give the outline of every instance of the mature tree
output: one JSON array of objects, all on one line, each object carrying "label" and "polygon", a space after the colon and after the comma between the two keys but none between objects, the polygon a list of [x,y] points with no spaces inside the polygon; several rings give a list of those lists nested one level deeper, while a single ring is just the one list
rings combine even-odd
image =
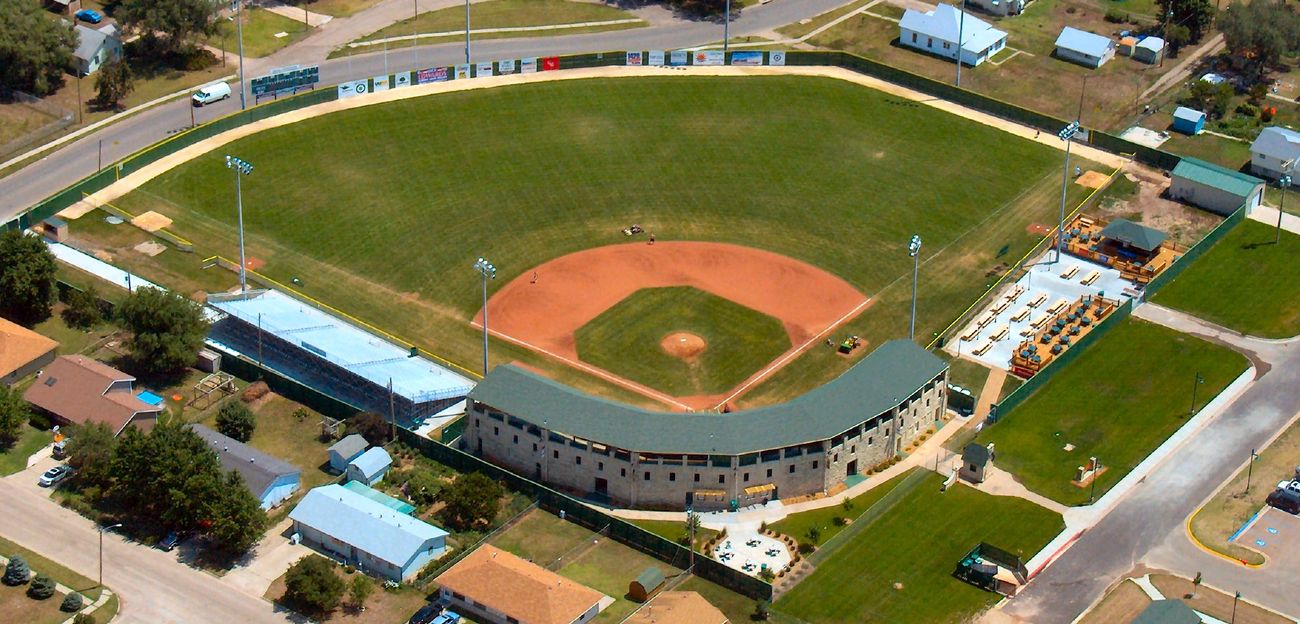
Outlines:
[{"label": "mature tree", "polygon": [[232,398],[222,405],[216,417],[216,427],[218,431],[225,435],[241,442],[248,442],[251,438],[256,427],[256,417],[246,404],[237,398]]},{"label": "mature tree", "polygon": [[[37,237],[26,236],[16,230],[0,234],[0,315],[19,324],[31,325],[47,319],[57,297],[56,264],[53,256],[43,242]],[[0,68],[4,62],[0,60]]]},{"label": "mature tree", "polygon": [[1171,24],[1166,29],[1164,37],[1170,48],[1171,54],[1176,55],[1181,48],[1190,42],[1190,30],[1185,26],[1178,24]]},{"label": "mature tree", "polygon": [[436,502],[443,489],[443,482],[431,471],[417,467],[411,471],[405,485],[405,492],[408,498],[417,505],[423,507],[431,505]]},{"label": "mature tree", "polygon": [[130,343],[135,364],[145,373],[158,374],[172,373],[193,363],[207,333],[209,326],[200,307],[193,302],[177,294],[153,288],[144,287],[137,290],[118,307],[118,316],[124,328],[133,333]]},{"label": "mature tree", "polygon": [[97,624],[97,620],[93,614],[78,613],[73,619],[73,624]]},{"label": "mature tree", "polygon": [[37,0],[4,0],[0,5],[0,87],[25,91],[41,97],[56,90],[62,83],[65,72],[72,64],[72,53],[78,43],[75,31],[49,16]]},{"label": "mature tree", "polygon": [[37,574],[32,580],[27,592],[30,597],[41,600],[50,598],[56,592],[56,583],[49,577],[43,574]]},{"label": "mature tree", "polygon": [[65,447],[69,457],[68,462],[77,472],[79,484],[104,490],[111,486],[113,473],[111,467],[117,440],[112,430],[103,422],[94,422],[76,426]]},{"label": "mature tree", "polygon": [[0,449],[9,449],[21,436],[22,427],[31,418],[31,413],[26,402],[18,391],[0,383]]},{"label": "mature tree", "polygon": [[[722,16],[726,9],[726,0],[668,0],[667,4],[675,10],[692,17],[715,17]],[[738,12],[741,4],[738,0],[731,3],[733,13]]]},{"label": "mature tree", "polygon": [[116,446],[110,464],[110,471],[113,476],[113,482],[109,492],[122,507],[128,510],[140,509],[148,504],[154,493],[150,481],[152,477],[151,463],[153,450],[149,436],[133,426],[127,426],[117,438]]},{"label": "mature tree", "polygon": [[97,74],[96,83],[97,94],[94,103],[101,109],[116,109],[120,107],[120,103],[134,89],[134,77],[129,63],[120,55],[101,66]]},{"label": "mature tree", "polygon": [[141,434],[131,426],[120,436],[111,466],[115,479],[112,492],[118,501],[132,514],[156,518],[168,527],[187,530],[199,528],[208,517],[210,503],[220,498],[224,477],[217,456],[199,436],[177,424],[165,423],[157,425],[149,434]]},{"label": "mature tree", "polygon": [[248,490],[239,474],[232,471],[226,474],[221,495],[214,501],[209,513],[211,523],[208,533],[217,543],[222,550],[231,553],[244,553],[260,540],[267,527],[268,517],[260,505],[260,501]]},{"label": "mature tree", "polygon": [[285,597],[301,607],[319,614],[327,613],[337,607],[344,590],[344,582],[335,571],[333,563],[318,555],[312,554],[300,560],[290,567],[285,576],[286,589]]},{"label": "mature tree", "polygon": [[1192,42],[1199,42],[1204,34],[1210,30],[1214,21],[1216,11],[1214,0],[1158,0],[1158,4],[1161,8],[1162,22],[1170,25],[1177,24],[1184,26],[1189,29]]},{"label": "mature tree", "polygon": [[1218,26],[1224,36],[1227,48],[1231,54],[1242,62],[1252,80],[1259,80],[1268,68],[1277,64],[1284,54],[1300,52],[1300,15],[1292,7],[1280,2],[1262,1],[1245,4],[1238,2],[1231,4],[1221,17]]},{"label": "mature tree", "polygon": [[374,588],[374,584],[372,580],[363,574],[359,574],[354,576],[349,584],[349,601],[352,607],[358,611],[363,611],[365,602],[373,592]]},{"label": "mature tree", "polygon": [[361,434],[370,445],[383,445],[388,442],[391,436],[391,427],[388,421],[382,416],[373,412],[363,412],[354,416],[347,421],[347,432]]},{"label": "mature tree", "polygon": [[26,583],[30,580],[30,569],[24,558],[18,555],[11,555],[6,566],[2,581],[5,585],[12,586],[20,585]]},{"label": "mature tree", "polygon": [[504,491],[500,485],[482,473],[475,472],[465,475],[461,475],[448,487],[443,491],[441,498],[445,505],[441,512],[444,522],[453,528],[459,530],[469,530],[480,524],[490,524],[497,514]]},{"label": "mature tree", "polygon": [[94,327],[103,321],[103,311],[100,306],[100,295],[93,285],[84,290],[76,289],[69,289],[65,297],[65,307],[61,314],[62,318],[67,325],[74,328],[86,330]]},{"label": "mature tree", "polygon": [[137,31],[143,35],[155,37],[161,46],[162,51],[177,51],[194,45],[193,39],[199,35],[212,35],[218,32],[220,11],[225,2],[217,0],[121,0],[115,16],[125,27]]},{"label": "mature tree", "polygon": [[1190,88],[1188,97],[1183,100],[1184,104],[1192,108],[1203,111],[1211,118],[1220,118],[1226,113],[1228,104],[1230,103],[1234,93],[1233,87],[1225,82],[1217,85],[1203,80],[1195,80]]}]

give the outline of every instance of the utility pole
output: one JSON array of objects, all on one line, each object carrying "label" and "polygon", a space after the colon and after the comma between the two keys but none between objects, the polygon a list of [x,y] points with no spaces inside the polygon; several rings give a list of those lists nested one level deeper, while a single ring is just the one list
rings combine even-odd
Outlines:
[{"label": "utility pole", "polygon": [[245,62],[242,32],[243,12],[243,4],[244,0],[234,0],[234,4],[236,8],[236,18],[238,38],[239,58],[239,66],[240,100],[241,111],[246,109],[245,67]]},{"label": "utility pole", "polygon": [[919,269],[919,254],[922,244],[921,238],[917,235],[913,235],[909,243],[908,251],[914,262],[911,314],[911,319],[909,333],[909,340],[914,340],[915,334],[916,311]]},{"label": "utility pole", "polygon": [[1066,141],[1066,145],[1060,204],[1060,213],[1058,222],[1056,252],[1054,262],[1060,262],[1065,238],[1064,220],[1065,215],[1071,147],[1073,138],[1080,128],[1080,124],[1077,120],[1072,122],[1058,133],[1058,137]]},{"label": "utility pole", "polygon": [[1253,464],[1259,457],[1255,449],[1252,448],[1248,462],[1248,477],[1245,491],[1242,495],[1246,495],[1249,493],[1253,469]]},{"label": "utility pole", "polygon": [[465,63],[468,64],[471,62],[471,29],[470,6],[470,1],[466,0],[465,5],[465,21],[466,25],[465,30]]},{"label": "utility pole", "polygon": [[102,574],[103,572],[103,536],[104,532],[124,525],[120,523],[108,526],[99,528],[99,554],[98,577],[98,586],[103,587],[103,582]]},{"label": "utility pole", "polygon": [[1191,407],[1189,411],[1189,417],[1193,416],[1196,412],[1197,392],[1199,385],[1204,384],[1204,378],[1198,371],[1195,375],[1195,379],[1193,387]]},{"label": "utility pole", "polygon": [[729,32],[730,10],[730,0],[726,0],[725,4],[724,15],[724,56],[723,63],[727,64],[727,57],[729,50]]},{"label": "utility pole", "polygon": [[955,86],[960,87],[964,30],[964,8],[965,0],[960,0],[959,5],[959,10],[960,14],[959,21],[959,29],[957,45],[957,60],[956,81]]}]

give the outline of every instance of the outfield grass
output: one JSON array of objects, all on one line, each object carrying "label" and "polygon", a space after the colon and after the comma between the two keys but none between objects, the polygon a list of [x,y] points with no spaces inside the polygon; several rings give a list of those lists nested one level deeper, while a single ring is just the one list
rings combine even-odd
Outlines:
[{"label": "outfield grass", "polygon": [[1182,310],[1204,319],[1247,334],[1268,338],[1285,338],[1300,334],[1300,240],[1298,235],[1283,230],[1280,244],[1274,244],[1276,228],[1247,219],[1238,225],[1213,247],[1153,297],[1153,302]]},{"label": "outfield grass", "polygon": [[[1052,221],[1059,191],[1059,152],[937,110],[838,80],[802,77],[597,79],[445,94],[333,113],[245,138],[166,173],[119,201],[132,213],[155,209],[176,220],[173,231],[197,243],[191,264],[212,253],[236,256],[232,186],[221,155],[237,152],[258,168],[243,184],[249,255],[267,261],[263,272],[283,282],[300,277],[303,291],[471,368],[480,356],[479,334],[467,323],[479,306],[478,275],[465,267],[466,259],[482,253],[500,269],[495,287],[554,257],[620,240],[620,229],[637,222],[666,240],[706,240],[754,246],[824,267],[878,299],[852,331],[876,343],[901,335],[910,261],[904,246],[914,232],[925,238],[918,330],[922,336],[944,327],[979,294],[1000,262],[1014,261],[1039,238],[1025,230],[1030,221]],[[769,402],[800,394],[850,365],[827,350],[813,350],[757,395]],[[558,380],[608,394],[609,387],[514,346],[496,342],[491,349],[495,362],[517,360],[554,371]],[[165,266],[185,293],[202,288],[202,276]],[[1088,190],[1071,184],[1069,201],[1076,203]]]},{"label": "outfield grass", "polygon": [[779,533],[791,536],[801,542],[808,541],[808,531],[815,526],[821,534],[818,544],[824,544],[847,526],[835,526],[834,517],[840,517],[855,520],[874,504],[891,491],[909,473],[903,473],[874,487],[860,495],[851,499],[852,506],[846,509],[843,504],[792,514],[777,522],[770,524],[768,528]]},{"label": "outfield grass", "polygon": [[982,540],[1028,560],[1064,527],[1061,516],[1022,499],[991,496],[960,484],[941,493],[942,475],[930,474],[921,484],[899,501],[897,505],[833,554],[812,573],[778,600],[777,608],[812,624],[879,622],[900,623],[963,622],[1001,598],[951,577],[959,559]]},{"label": "outfield grass", "polygon": [[[1100,497],[1180,427],[1186,423],[1191,407],[1191,392],[1198,372],[1204,380],[1197,391],[1197,406],[1203,406],[1248,367],[1247,359],[1238,353],[1161,326],[1132,318],[1122,321],[1110,333],[1087,350],[1026,401],[1001,417],[997,424],[984,429],[977,439],[980,444],[996,443],[997,466],[1012,473],[1031,490],[1068,505],[1087,504],[1091,490],[1071,484],[1078,467],[1094,456],[1108,469],[1096,479],[1096,497]],[[1073,450],[1065,451],[1066,444],[1073,444]]]},{"label": "outfield grass", "polygon": [[[780,320],[693,287],[642,288],[601,314],[575,332],[578,355],[582,360],[634,381],[676,396],[721,394],[736,386],[791,347],[790,339]],[[661,345],[666,336],[676,332],[688,332],[703,339],[708,345],[694,358],[684,359],[669,354]]]},{"label": "outfield grass", "polygon": [[30,456],[51,442],[53,438],[53,432],[37,429],[25,423],[21,425],[18,439],[12,446],[6,449],[0,449],[0,476],[5,476],[22,471],[27,467],[27,461]]}]

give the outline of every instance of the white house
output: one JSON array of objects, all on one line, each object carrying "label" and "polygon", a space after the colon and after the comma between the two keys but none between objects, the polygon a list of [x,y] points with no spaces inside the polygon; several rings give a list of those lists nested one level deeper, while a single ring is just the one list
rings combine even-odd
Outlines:
[{"label": "white house", "polygon": [[74,66],[79,75],[88,75],[96,72],[105,63],[114,58],[122,57],[123,49],[121,40],[112,34],[112,30],[96,30],[80,25],[75,25],[75,31],[78,37],[78,44],[74,54]]},{"label": "white house", "polygon": [[1286,174],[1292,176],[1292,186],[1300,186],[1300,158],[1300,132],[1286,128],[1274,126],[1263,129],[1251,146],[1251,172],[1275,180]]},{"label": "white house", "polygon": [[1017,15],[1023,12],[1025,7],[1025,0],[970,0],[969,4],[974,5],[984,11],[997,16],[1006,16]]},{"label": "white house", "polygon": [[900,44],[954,60],[958,58],[958,40],[960,32],[961,62],[975,67],[1006,47],[1007,33],[994,28],[989,24],[948,4],[940,4],[933,10],[926,13],[907,8],[900,22]]},{"label": "white house", "polygon": [[1065,26],[1055,42],[1056,57],[1092,68],[1098,68],[1113,58],[1116,51],[1116,43],[1108,37]]}]

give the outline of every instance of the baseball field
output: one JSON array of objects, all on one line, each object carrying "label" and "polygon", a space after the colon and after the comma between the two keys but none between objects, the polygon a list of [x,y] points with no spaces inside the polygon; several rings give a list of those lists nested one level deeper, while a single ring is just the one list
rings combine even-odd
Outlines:
[{"label": "baseball field", "polygon": [[[442,94],[335,112],[243,138],[158,177],[115,203],[133,214],[154,210],[174,220],[173,231],[195,243],[195,260],[214,254],[238,257],[233,173],[224,166],[225,154],[237,155],[256,167],[242,182],[248,253],[264,274],[471,369],[480,356],[477,320],[481,308],[480,275],[470,267],[477,256],[488,257],[500,270],[489,292],[583,278],[538,270],[567,255],[609,246],[656,250],[655,278],[621,288],[674,287],[653,300],[607,306],[613,316],[580,319],[566,348],[600,361],[579,366],[502,333],[492,343],[492,362],[521,361],[586,390],[642,404],[664,404],[609,379],[631,377],[663,394],[717,394],[767,363],[718,356],[758,341],[761,353],[787,356],[738,401],[741,406],[785,400],[827,380],[884,340],[907,335],[912,265],[906,246],[913,233],[922,236],[917,333],[927,339],[948,324],[1041,237],[1032,226],[1054,222],[1060,190],[1061,152],[922,104],[835,79],[792,76],[711,77],[667,76],[549,82]],[[761,308],[751,315],[710,299],[699,307],[672,294],[698,297],[688,285],[717,296],[723,287],[670,278],[683,271],[710,272],[713,260],[694,266],[664,243],[688,241],[749,248],[786,259],[770,266],[815,269],[838,294],[834,301],[772,288],[766,278],[785,268],[728,273],[714,267],[714,283],[737,282],[741,291],[763,291],[773,307],[784,297],[818,309],[808,318],[833,320],[814,327]],[[866,347],[845,356],[821,343],[861,335]],[[124,265],[148,276],[151,259],[112,249]],[[676,368],[645,366],[647,352],[662,348]],[[527,308],[508,311],[545,325],[548,315]],[[693,341],[685,356],[668,348],[681,333]],[[190,292],[207,279],[182,277],[174,288]],[[1091,190],[1071,183],[1071,208]],[[571,303],[601,294],[566,290]],[[1082,169],[1109,170],[1076,157]],[[647,310],[643,327],[636,322],[638,305]]]}]

